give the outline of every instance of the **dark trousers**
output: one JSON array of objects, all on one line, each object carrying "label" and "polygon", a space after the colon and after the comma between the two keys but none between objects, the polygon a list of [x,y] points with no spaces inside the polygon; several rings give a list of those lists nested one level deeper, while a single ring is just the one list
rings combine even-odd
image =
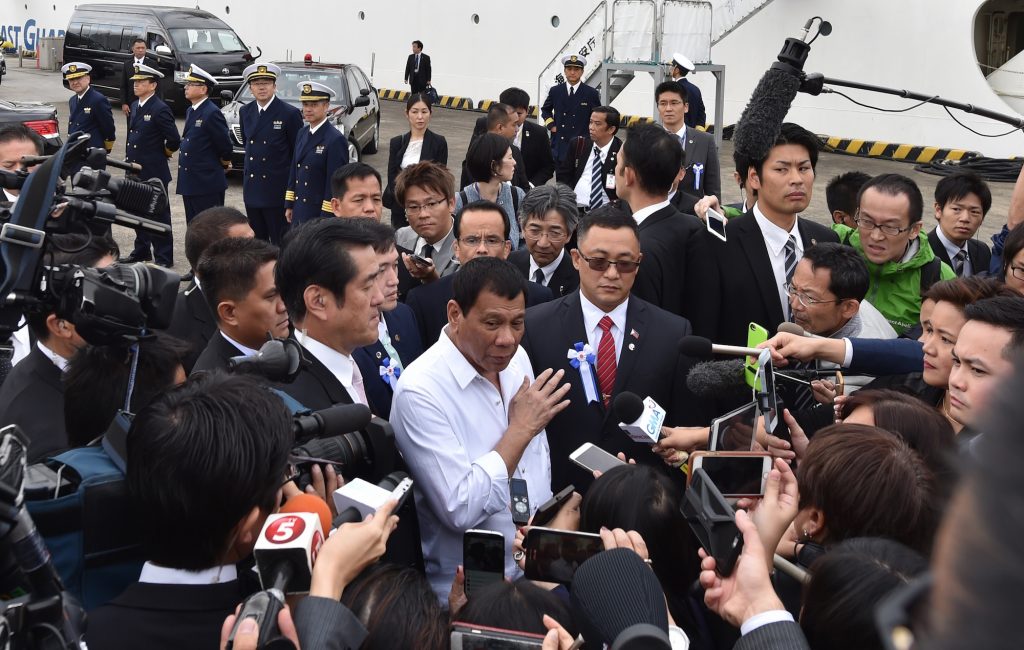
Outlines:
[{"label": "dark trousers", "polygon": [[190,223],[194,217],[204,210],[213,207],[224,206],[225,192],[222,191],[218,193],[214,193],[197,195],[182,195],[185,213],[186,223]]},{"label": "dark trousers", "polygon": [[[137,261],[145,261],[155,258],[156,263],[167,268],[173,267],[173,234],[158,235],[137,231],[133,250],[131,254]],[[153,220],[171,226],[171,217],[169,205],[161,213],[154,216]]]},{"label": "dark trousers", "polygon": [[412,94],[420,93],[425,91],[426,87],[426,83],[418,78],[410,78],[410,89]]},{"label": "dark trousers", "polygon": [[288,230],[289,225],[284,216],[285,211],[284,207],[254,207],[247,204],[245,208],[249,223],[253,230],[256,238],[271,242],[276,245],[280,245],[285,234]]}]

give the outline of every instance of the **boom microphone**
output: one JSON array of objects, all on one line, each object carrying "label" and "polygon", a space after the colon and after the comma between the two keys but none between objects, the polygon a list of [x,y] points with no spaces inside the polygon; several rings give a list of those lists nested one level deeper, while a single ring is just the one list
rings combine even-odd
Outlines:
[{"label": "boom microphone", "polygon": [[751,389],[745,382],[743,360],[736,359],[724,361],[706,361],[695,364],[690,370],[686,379],[686,385],[693,394],[702,399],[725,399],[730,401],[749,400],[751,393]]},{"label": "boom microphone", "polygon": [[695,358],[709,358],[714,355],[735,356],[749,356],[757,358],[762,354],[762,349],[746,347],[714,344],[707,338],[694,335],[689,335],[682,338],[679,343],[679,352],[683,355]]},{"label": "boom microphone", "polygon": [[296,415],[293,420],[293,432],[296,439],[300,440],[311,437],[332,436],[362,430],[370,423],[372,416],[371,412],[367,406],[360,403],[354,404],[337,404],[328,408],[306,414]]}]

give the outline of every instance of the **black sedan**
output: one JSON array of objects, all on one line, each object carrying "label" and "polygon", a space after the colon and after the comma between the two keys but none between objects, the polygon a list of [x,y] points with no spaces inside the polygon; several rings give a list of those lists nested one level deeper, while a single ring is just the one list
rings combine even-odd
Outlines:
[{"label": "black sedan", "polygon": [[[331,87],[337,94],[332,100],[327,120],[333,127],[338,129],[348,140],[350,162],[360,161],[362,154],[372,154],[378,151],[380,136],[380,107],[376,91],[366,75],[358,66],[350,64],[287,62],[274,62],[283,70],[276,83],[278,98],[301,109],[298,83],[308,81],[314,81]],[[240,171],[244,165],[244,151],[239,120],[239,109],[254,99],[246,83],[222,109],[232,135],[233,153],[233,168]]]},{"label": "black sedan", "polygon": [[4,100],[0,100],[0,127],[10,124],[21,123],[33,130],[43,137],[45,142],[45,154],[53,154],[62,144],[56,108],[52,105],[36,102],[28,102]]}]

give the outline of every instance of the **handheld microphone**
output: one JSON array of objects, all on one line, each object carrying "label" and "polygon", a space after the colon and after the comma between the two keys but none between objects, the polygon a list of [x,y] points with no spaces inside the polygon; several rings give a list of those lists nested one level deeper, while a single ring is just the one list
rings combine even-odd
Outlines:
[{"label": "handheld microphone", "polygon": [[827,338],[808,332],[798,324],[790,322],[784,322],[779,324],[777,329],[777,333],[786,333],[809,338]]},{"label": "handheld microphone", "polygon": [[300,440],[312,437],[316,438],[326,435],[337,435],[362,430],[370,423],[372,416],[370,409],[365,404],[357,403],[355,404],[337,404],[328,408],[294,416],[293,421],[293,430],[296,440]]},{"label": "handheld microphone", "polygon": [[289,498],[279,510],[279,514],[302,513],[307,513],[316,514],[319,518],[322,531],[326,532],[331,530],[331,513],[328,504],[318,496],[313,494],[303,493]]},{"label": "handheld microphone", "polygon": [[715,355],[751,357],[759,358],[763,350],[758,348],[714,344],[707,338],[694,335],[690,335],[682,338],[679,343],[679,353],[695,358],[709,358]]},{"label": "handheld microphone", "polygon": [[394,472],[385,477],[379,486],[357,478],[348,482],[333,493],[335,509],[339,514],[331,524],[336,529],[345,523],[357,523],[376,511],[388,501],[398,500],[398,507],[394,510],[397,512],[411,493],[413,480],[403,472]]},{"label": "handheld microphone", "polygon": [[628,434],[630,438],[636,442],[647,444],[656,444],[660,438],[661,430],[667,412],[650,397],[643,399],[631,392],[623,392],[616,396],[613,402],[613,411],[619,420],[619,427]]}]

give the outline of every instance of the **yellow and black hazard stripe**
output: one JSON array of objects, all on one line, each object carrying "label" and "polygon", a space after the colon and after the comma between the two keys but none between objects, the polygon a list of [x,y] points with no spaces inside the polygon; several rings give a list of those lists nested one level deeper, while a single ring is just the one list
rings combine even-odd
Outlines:
[{"label": "yellow and black hazard stripe", "polygon": [[650,117],[622,114],[620,117],[620,128],[630,128],[639,124],[654,123],[654,119]]},{"label": "yellow and black hazard stripe", "polygon": [[378,89],[378,95],[379,99],[387,100],[404,101],[408,99],[410,92],[406,91],[391,89]]},{"label": "yellow and black hazard stripe", "polygon": [[958,161],[978,157],[980,153],[964,150],[925,146],[823,136],[818,136],[825,151],[864,157],[881,158],[914,163],[927,163],[935,161],[948,160]]},{"label": "yellow and black hazard stripe", "polygon": [[[497,100],[481,100],[478,104],[476,110],[480,112],[487,112],[493,104],[497,103]],[[539,115],[539,108],[534,105],[528,107],[527,116],[531,118],[537,118]]]},{"label": "yellow and black hazard stripe", "polygon": [[464,110],[474,110],[474,103],[472,99],[465,97],[451,96],[443,95],[439,97],[438,105],[445,108]]}]

